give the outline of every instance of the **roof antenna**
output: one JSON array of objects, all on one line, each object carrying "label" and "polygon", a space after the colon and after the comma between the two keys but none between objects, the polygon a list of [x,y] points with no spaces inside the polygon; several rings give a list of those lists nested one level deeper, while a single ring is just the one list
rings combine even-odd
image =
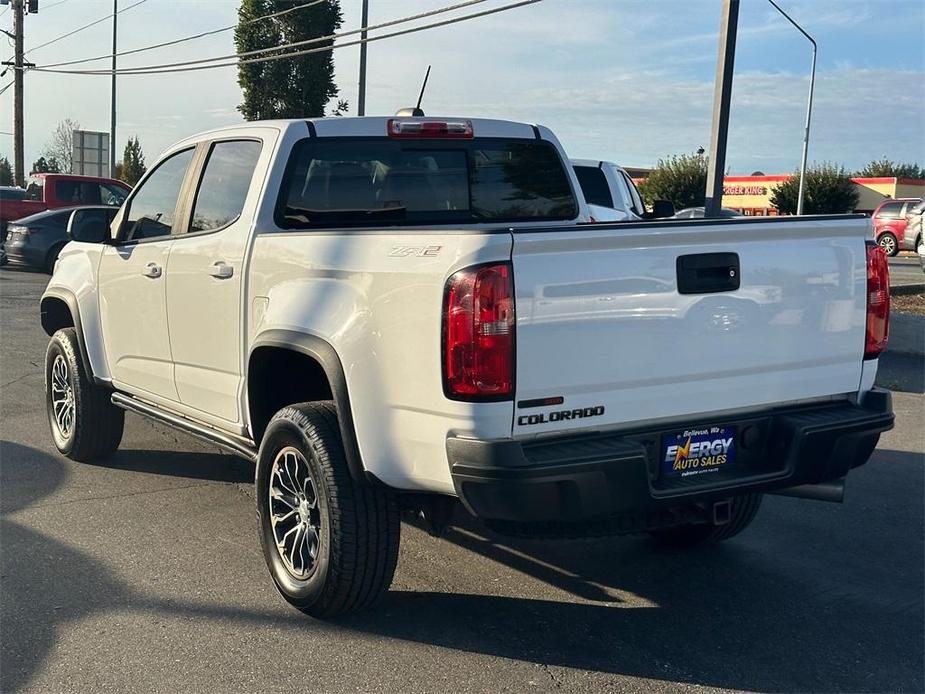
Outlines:
[{"label": "roof antenna", "polygon": [[425,117],[425,114],[421,108],[422,101],[432,66],[428,65],[422,85],[416,106],[412,108],[402,108],[395,114],[399,116]]}]

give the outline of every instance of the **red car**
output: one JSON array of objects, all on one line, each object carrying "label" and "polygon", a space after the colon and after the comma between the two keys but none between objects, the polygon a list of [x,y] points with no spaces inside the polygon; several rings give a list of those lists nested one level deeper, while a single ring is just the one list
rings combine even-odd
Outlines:
[{"label": "red car", "polygon": [[907,198],[903,199],[890,199],[883,202],[875,209],[872,215],[877,242],[889,256],[894,256],[900,251],[900,244],[904,238],[904,234],[907,223],[906,213],[923,200],[920,198]]},{"label": "red car", "polygon": [[9,195],[3,195],[3,203],[0,207],[0,238],[5,238],[8,223],[46,210],[83,205],[99,205],[120,206],[132,188],[125,183],[114,179],[68,174],[35,174],[29,177],[24,195],[20,189],[8,189]]}]

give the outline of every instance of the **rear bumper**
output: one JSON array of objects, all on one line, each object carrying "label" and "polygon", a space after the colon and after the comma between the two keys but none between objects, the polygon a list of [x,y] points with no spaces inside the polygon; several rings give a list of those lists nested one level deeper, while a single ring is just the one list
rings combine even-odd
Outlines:
[{"label": "rear bumper", "polygon": [[641,432],[600,433],[523,442],[510,439],[491,441],[456,438],[447,439],[447,451],[456,492],[469,511],[486,520],[519,523],[575,523],[605,519],[623,514],[643,514],[708,504],[745,493],[768,492],[801,485],[815,484],[843,478],[851,468],[864,464],[876,446],[880,434],[894,426],[890,392],[878,388],[868,392],[860,405],[847,402],[779,409],[717,424],[736,426],[740,434],[740,455],[747,463],[730,472],[689,481],[660,481],[658,460],[663,436],[694,424],[708,426],[711,422],[683,422]]},{"label": "rear bumper", "polygon": [[11,240],[8,239],[4,244],[4,248],[8,259],[11,264],[35,267],[40,267],[44,264],[45,256],[45,249],[38,248],[34,245],[30,245],[27,241],[21,239]]}]

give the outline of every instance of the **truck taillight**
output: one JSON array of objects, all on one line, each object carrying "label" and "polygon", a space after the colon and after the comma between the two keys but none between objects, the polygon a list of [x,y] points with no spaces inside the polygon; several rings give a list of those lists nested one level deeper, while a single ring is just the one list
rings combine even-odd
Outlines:
[{"label": "truck taillight", "polygon": [[884,250],[878,245],[869,241],[866,246],[867,260],[867,306],[865,352],[865,359],[877,358],[885,349],[888,342],[890,297],[888,258]]},{"label": "truck taillight", "polygon": [[448,398],[460,400],[503,400],[512,398],[514,374],[514,335],[515,329],[512,272],[509,264],[492,264],[466,268],[454,274],[447,283],[444,299],[443,341],[444,391]]}]

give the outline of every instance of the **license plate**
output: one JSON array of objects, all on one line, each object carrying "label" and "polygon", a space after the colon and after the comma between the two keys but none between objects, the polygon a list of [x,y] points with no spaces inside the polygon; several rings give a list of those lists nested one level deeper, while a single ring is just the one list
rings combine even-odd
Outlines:
[{"label": "license plate", "polygon": [[714,474],[734,464],[736,452],[735,427],[694,427],[673,435],[663,437],[661,472],[663,477],[679,477],[686,478]]}]

